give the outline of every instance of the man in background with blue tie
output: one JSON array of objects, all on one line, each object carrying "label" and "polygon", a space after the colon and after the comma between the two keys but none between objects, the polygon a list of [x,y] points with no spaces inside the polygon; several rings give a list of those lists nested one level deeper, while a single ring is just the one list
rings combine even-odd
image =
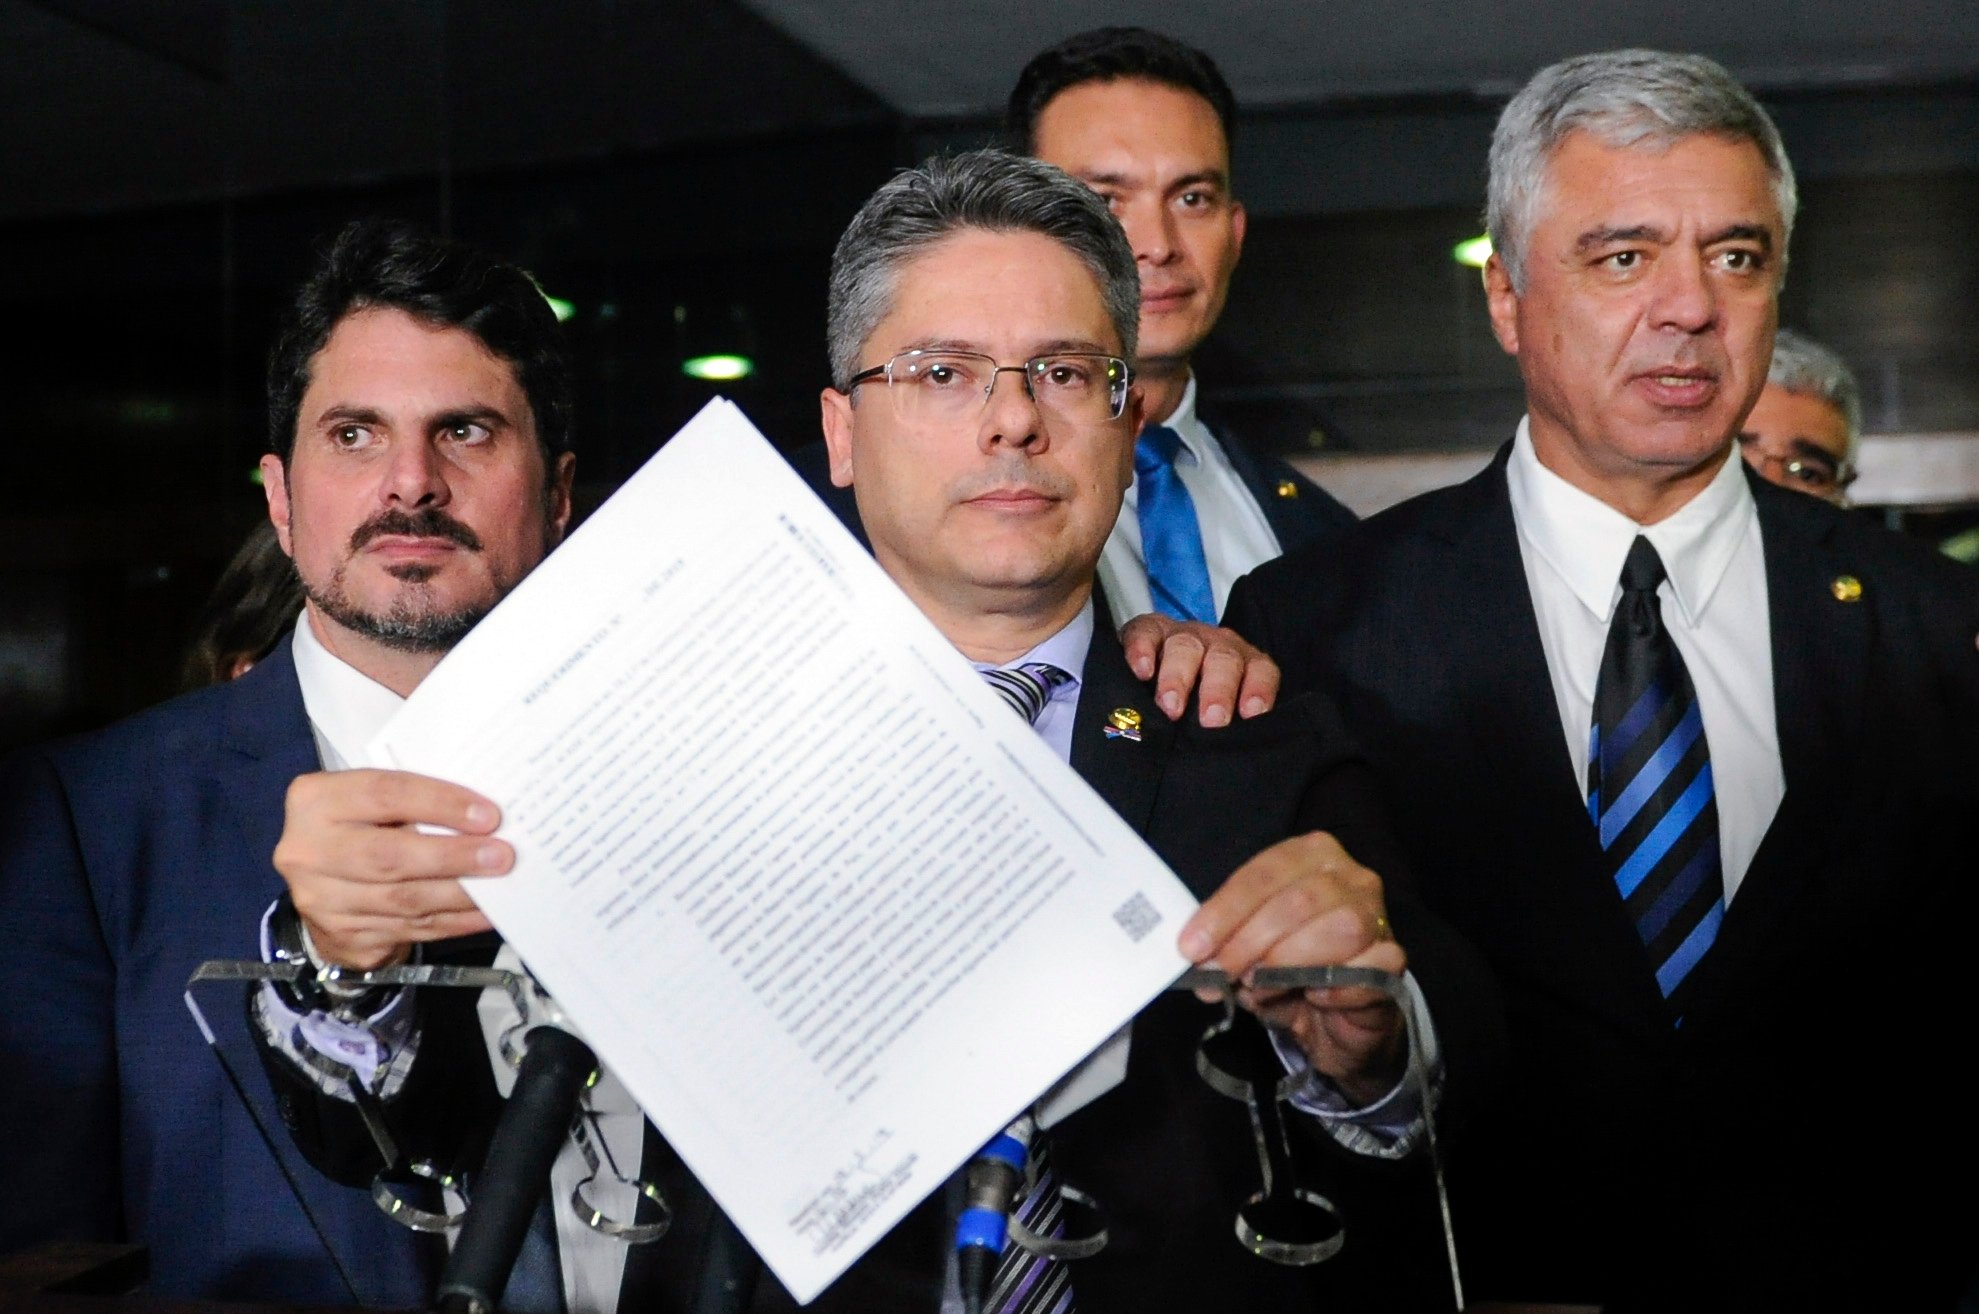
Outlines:
[{"label": "man in background with blue tie", "polygon": [[[1369,750],[1426,899],[1488,956],[1506,993],[1512,1029],[1512,1096],[1471,1146],[1454,1205],[1476,1295],[1658,1309],[1949,1308],[1969,1252],[1969,1122],[1938,1071],[1943,1030],[1969,1026],[1970,988],[1946,971],[1969,929],[1970,858],[1954,850],[1950,827],[1976,800],[1968,752],[1979,702],[1979,578],[1819,501],[1778,490],[1747,470],[1735,451],[1740,423],[1765,383],[1796,200],[1792,168],[1768,115],[1721,66],[1700,57],[1628,50],[1568,60],[1540,72],[1503,111],[1490,152],[1488,301],[1494,331],[1525,377],[1528,415],[1489,470],[1368,521],[1336,544],[1265,567],[1234,590],[1231,621],[1283,663],[1289,687],[1328,688]],[[1930,1149],[1931,1190],[1895,1140],[1914,1134]]]},{"label": "man in background with blue tie", "polygon": [[1111,26],[1079,34],[1037,55],[1021,73],[1009,100],[1007,126],[1014,147],[1058,166],[1101,194],[1129,237],[1141,279],[1138,374],[1147,412],[1135,451],[1135,476],[1098,570],[1121,620],[1152,611],[1182,619],[1214,622],[1235,580],[1257,565],[1353,524],[1352,513],[1281,460],[1252,452],[1228,429],[1205,420],[1191,358],[1221,315],[1246,232],[1247,214],[1233,193],[1229,153],[1236,102],[1210,56],[1154,31]]}]

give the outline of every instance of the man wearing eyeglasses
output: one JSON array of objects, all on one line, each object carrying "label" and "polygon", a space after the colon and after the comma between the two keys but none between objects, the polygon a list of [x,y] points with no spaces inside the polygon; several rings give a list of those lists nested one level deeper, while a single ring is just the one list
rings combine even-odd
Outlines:
[{"label": "man wearing eyeglasses", "polygon": [[[1100,200],[1052,166],[988,151],[930,164],[885,185],[847,229],[834,258],[830,304],[831,387],[821,397],[832,480],[853,491],[877,561],[962,652],[988,673],[1048,672],[1039,732],[1136,827],[1206,902],[1178,938],[1184,955],[1240,973],[1257,964],[1412,966],[1444,1019],[1447,948],[1395,882],[1394,847],[1329,706],[1313,700],[1215,732],[1141,715],[1144,695],[1122,659],[1097,564],[1134,474],[1134,442],[1145,404],[1130,363],[1143,310],[1132,250]],[[1102,1201],[1112,1240],[1099,1256],[1071,1264],[1067,1282],[1080,1310],[1179,1308],[1309,1309],[1329,1278],[1377,1285],[1370,1260],[1396,1241],[1365,1216],[1338,1274],[1275,1266],[1230,1243],[1230,1205],[1256,1189],[1257,1168],[1242,1110],[1208,1092],[1193,1072],[1193,1040],[1214,1015],[1185,997],[1156,1002],[1132,1028],[1126,1081],[1052,1131],[1054,1160]],[[1286,1071],[1307,1090],[1301,1149],[1320,1152],[1325,1121],[1353,1148],[1394,1156],[1410,1124],[1395,1100],[1400,1016],[1367,1000],[1245,995],[1242,1003],[1275,1039]],[[1423,1229],[1408,1282],[1435,1281],[1434,1229]],[[1136,738],[1107,735],[1108,722],[1136,726]],[[1347,1179],[1364,1186],[1366,1164],[1346,1164]],[[1417,1204],[1433,1198],[1419,1175]]]},{"label": "man wearing eyeglasses", "polygon": [[1767,382],[1736,437],[1745,462],[1767,480],[1779,486],[1811,494],[1839,504],[1846,503],[1846,489],[1855,478],[1861,419],[1860,391],[1853,373],[1838,354],[1803,334],[1783,328],[1776,335]]},{"label": "man wearing eyeglasses", "polygon": [[[821,397],[832,478],[853,490],[876,558],[894,581],[1059,751],[1206,902],[1184,927],[1163,927],[1187,958],[1241,976],[1255,966],[1350,965],[1408,974],[1409,1022],[1430,1045],[1429,1069],[1448,1091],[1464,1090],[1497,1028],[1481,969],[1410,897],[1363,767],[1327,705],[1314,699],[1217,729],[1155,713],[1151,688],[1130,671],[1094,572],[1129,478],[1141,406],[1131,370],[1138,298],[1132,253],[1098,197],[1048,164],[981,151],[897,175],[870,200],[841,239],[832,268],[829,319],[833,384]],[[1358,1292],[1351,1308],[1418,1308],[1446,1296],[1441,1233],[1400,1010],[1377,991],[1244,991],[1232,1032],[1270,1102],[1287,1093],[1291,1162],[1267,1179],[1247,1105],[1209,1087],[1196,1068],[1196,1044],[1223,1013],[1188,994],[1163,996],[1079,1072],[1079,1089],[1038,1109],[1055,1181],[1022,1197],[1018,1215],[1044,1232],[1075,1188],[1094,1201],[1108,1240],[1096,1255],[1046,1263],[1013,1249],[1000,1261],[983,1307],[995,1314],[1076,1309],[1091,1314],[1177,1308],[1307,1312],[1331,1292]],[[618,1310],[696,1310],[708,1290],[727,1292],[720,1309],[790,1310],[792,1300],[741,1243],[672,1151],[655,1137],[639,1163],[675,1210],[669,1236],[626,1257]],[[954,1239],[961,1184],[931,1196],[810,1307],[819,1311],[930,1313],[964,1308]],[[1275,1207],[1252,1215],[1259,1245],[1325,1238],[1328,1211],[1296,1193],[1324,1190],[1346,1216],[1341,1255],[1315,1269],[1266,1262],[1233,1235],[1246,1199]],[[363,886],[362,855],[316,833],[318,861],[299,842],[276,859],[302,908],[340,879]],[[348,1113],[330,1109],[297,1131],[312,1159],[362,1178],[369,1144]],[[460,1099],[442,1117],[400,1118],[399,1141],[411,1159],[459,1137]],[[375,897],[366,927],[421,938],[402,900]],[[401,1090],[436,1089],[411,1056]]]}]

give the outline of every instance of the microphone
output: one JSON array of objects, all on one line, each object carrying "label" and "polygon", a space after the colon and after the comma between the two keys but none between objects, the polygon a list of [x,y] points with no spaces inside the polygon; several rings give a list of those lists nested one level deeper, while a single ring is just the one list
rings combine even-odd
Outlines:
[{"label": "microphone", "polygon": [[530,1030],[516,1082],[498,1122],[464,1222],[439,1282],[437,1301],[443,1314],[494,1314],[545,1190],[549,1173],[575,1115],[579,1097],[598,1065],[592,1050],[575,1036],[554,1026],[542,1025]]},{"label": "microphone", "polygon": [[964,1208],[957,1221],[956,1238],[959,1285],[965,1314],[983,1314],[999,1259],[1007,1243],[1007,1229],[1013,1199],[1024,1179],[1029,1145],[1035,1130],[1034,1118],[1025,1113],[986,1145],[966,1165]]}]

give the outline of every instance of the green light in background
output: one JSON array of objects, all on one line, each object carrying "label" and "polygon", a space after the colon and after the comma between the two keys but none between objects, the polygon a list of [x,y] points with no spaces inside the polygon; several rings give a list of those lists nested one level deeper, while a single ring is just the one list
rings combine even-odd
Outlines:
[{"label": "green light in background", "polygon": [[1459,243],[1452,250],[1452,256],[1458,263],[1475,268],[1483,269],[1491,255],[1493,250],[1489,235],[1482,235]]},{"label": "green light in background", "polygon": [[690,358],[683,362],[682,371],[690,377],[710,381],[732,381],[745,378],[753,374],[755,367],[753,360],[745,356],[734,354],[712,354]]},{"label": "green light in background", "polygon": [[552,310],[556,320],[560,323],[567,322],[575,316],[577,308],[572,302],[543,293],[544,298]]},{"label": "green light in background", "polygon": [[255,485],[260,486],[264,484],[263,472],[258,464],[251,468],[248,474],[248,478],[249,482]]}]

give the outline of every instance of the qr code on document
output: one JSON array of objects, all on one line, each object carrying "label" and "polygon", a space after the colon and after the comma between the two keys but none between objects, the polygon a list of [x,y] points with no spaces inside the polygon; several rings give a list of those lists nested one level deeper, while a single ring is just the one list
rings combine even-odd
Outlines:
[{"label": "qr code on document", "polygon": [[1113,918],[1127,934],[1131,941],[1138,943],[1156,926],[1161,922],[1161,915],[1144,894],[1137,892],[1113,912]]}]

